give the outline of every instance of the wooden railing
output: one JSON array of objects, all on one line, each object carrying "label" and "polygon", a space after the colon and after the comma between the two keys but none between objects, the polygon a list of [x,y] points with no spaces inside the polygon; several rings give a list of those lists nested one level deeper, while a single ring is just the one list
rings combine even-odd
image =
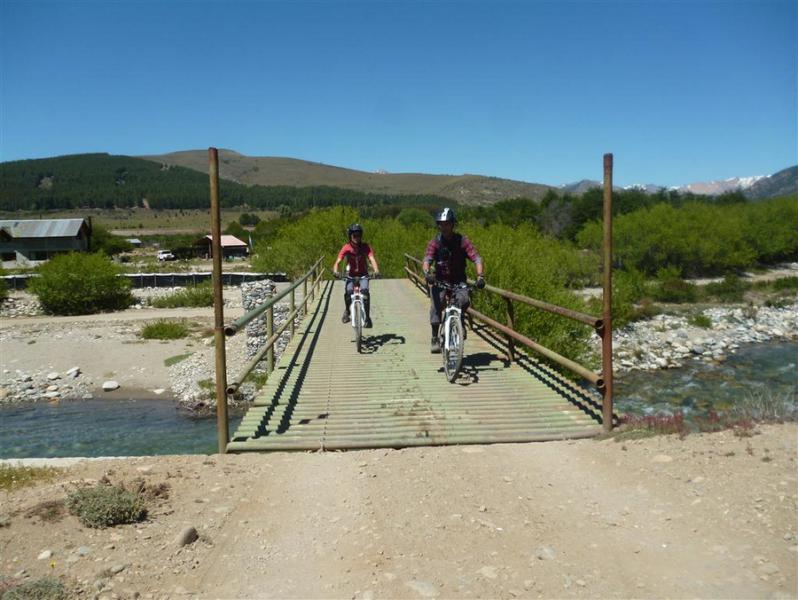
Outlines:
[{"label": "wooden railing", "polygon": [[[513,302],[518,302],[591,326],[601,338],[606,334],[603,319],[556,305],[537,300],[517,293],[492,286],[486,285],[484,290],[503,297],[506,303],[506,325],[470,307],[467,311],[469,317],[476,319],[505,335],[508,348],[508,358],[512,361],[516,360],[515,343],[519,342],[537,353],[562,366],[593,384],[603,395],[603,415],[612,414],[612,403],[611,386],[606,386],[604,373],[599,374],[579,364],[536,342],[530,338],[515,330]],[[422,260],[405,253],[405,271],[412,282],[429,296],[429,288],[421,270]],[[602,365],[609,365],[610,374],[612,369],[611,349],[609,357],[602,356]],[[602,355],[605,351],[606,346],[602,345]],[[611,423],[604,426],[611,427]]]}]

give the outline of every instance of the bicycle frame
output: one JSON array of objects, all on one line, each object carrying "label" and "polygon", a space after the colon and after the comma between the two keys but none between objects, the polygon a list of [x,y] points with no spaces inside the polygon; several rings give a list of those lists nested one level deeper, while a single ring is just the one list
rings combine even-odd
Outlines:
[{"label": "bicycle frame", "polygon": [[[361,277],[354,277],[346,276],[345,280],[346,282],[353,281],[353,287],[351,295],[350,316],[350,322],[352,326],[356,328],[355,316],[356,312],[355,310],[356,304],[360,309],[359,313],[361,317],[361,327],[365,325],[365,308],[364,297],[360,289],[360,283]],[[371,279],[371,276],[366,278]]]},{"label": "bicycle frame", "polygon": [[[462,318],[462,310],[455,302],[455,292],[460,289],[467,289],[471,286],[464,284],[452,285],[445,282],[436,282],[437,287],[445,290],[444,297],[445,304],[439,329],[439,337],[441,345],[445,373],[449,382],[454,383],[461,368],[464,351],[465,330]],[[455,331],[455,339],[451,337]]]}]

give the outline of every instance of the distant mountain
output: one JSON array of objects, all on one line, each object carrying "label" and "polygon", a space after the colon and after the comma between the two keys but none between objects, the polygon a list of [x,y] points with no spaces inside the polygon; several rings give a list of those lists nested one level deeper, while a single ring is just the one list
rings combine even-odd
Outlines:
[{"label": "distant mountain", "polygon": [[746,196],[752,199],[761,199],[798,193],[798,166],[794,166],[782,170],[772,175],[758,180],[746,190]]},{"label": "distant mountain", "polygon": [[[649,194],[653,194],[663,189],[672,189],[681,192],[712,196],[738,190],[743,191],[748,198],[755,199],[761,199],[791,194],[798,193],[798,165],[783,170],[773,175],[767,176],[736,177],[723,180],[716,180],[704,182],[697,182],[669,188],[655,184],[636,184],[614,189],[640,189]],[[580,195],[589,189],[604,186],[601,182],[593,180],[582,180],[574,183],[558,186],[558,192]]]},{"label": "distant mountain", "polygon": [[[491,204],[501,200],[519,197],[541,199],[552,186],[471,174],[455,175],[445,175],[414,173],[367,172],[290,158],[278,157],[250,157],[231,150],[219,149],[220,177],[246,185],[306,187],[311,186],[330,186],[377,194],[398,195],[431,195],[447,197],[461,204]],[[205,173],[209,172],[207,150],[189,150],[160,155],[152,155],[139,157],[166,165],[177,165]]]},{"label": "distant mountain", "polygon": [[574,195],[580,195],[592,188],[603,188],[603,183],[595,180],[584,179],[577,182],[558,186],[558,191]]},{"label": "distant mountain", "polygon": [[745,191],[757,182],[768,176],[753,176],[751,177],[736,177],[723,180],[715,180],[707,182],[698,182],[688,184],[678,187],[678,191],[687,192],[703,195],[717,195],[732,191],[741,190]]}]

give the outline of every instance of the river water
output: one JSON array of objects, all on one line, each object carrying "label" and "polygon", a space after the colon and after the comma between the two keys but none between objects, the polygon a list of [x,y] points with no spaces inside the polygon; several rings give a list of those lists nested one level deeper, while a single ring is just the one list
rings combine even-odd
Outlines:
[{"label": "river water", "polygon": [[[175,402],[164,400],[95,400],[63,401],[57,404],[37,403],[0,407],[0,458],[95,456],[125,456],[214,453],[217,449],[216,418],[194,419],[177,410]],[[745,346],[720,365],[694,361],[679,369],[626,373],[616,379],[615,409],[618,414],[670,414],[681,411],[687,419],[714,411],[721,414],[744,404],[755,407],[776,399],[781,409],[798,416],[798,342]],[[242,418],[230,417],[230,432],[234,431]]]}]

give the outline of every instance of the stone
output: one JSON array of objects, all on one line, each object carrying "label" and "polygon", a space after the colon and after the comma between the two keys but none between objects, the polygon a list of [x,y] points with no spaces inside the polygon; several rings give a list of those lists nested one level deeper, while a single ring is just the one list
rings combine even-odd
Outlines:
[{"label": "stone", "polygon": [[121,386],[120,385],[117,381],[112,380],[108,380],[103,383],[102,386],[103,391],[112,391],[117,389]]},{"label": "stone", "polygon": [[52,551],[48,549],[43,551],[38,555],[37,559],[40,560],[46,560],[50,559],[53,555]]},{"label": "stone", "polygon": [[192,543],[198,539],[198,534],[197,530],[193,526],[189,526],[182,531],[180,533],[175,539],[175,544],[180,547],[188,545]]},{"label": "stone", "polygon": [[59,379],[60,377],[59,373],[55,372],[49,372],[46,377],[47,379],[52,381],[53,380]]},{"label": "stone", "polygon": [[540,560],[551,560],[555,558],[556,554],[555,550],[553,548],[545,546],[541,546],[536,549],[535,553],[535,557]]}]

